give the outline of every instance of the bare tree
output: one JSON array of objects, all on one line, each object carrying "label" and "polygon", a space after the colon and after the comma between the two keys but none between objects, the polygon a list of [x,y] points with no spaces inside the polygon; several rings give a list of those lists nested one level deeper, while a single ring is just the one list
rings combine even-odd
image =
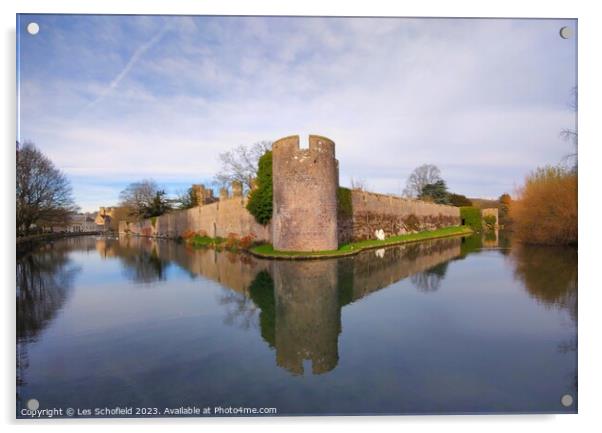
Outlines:
[{"label": "bare tree", "polygon": [[351,189],[356,190],[363,191],[367,191],[370,189],[366,180],[362,178],[355,178],[351,177]]},{"label": "bare tree", "polygon": [[406,187],[403,192],[403,195],[409,197],[416,197],[420,195],[424,187],[429,184],[433,184],[442,179],[440,170],[437,166],[430,164],[424,164],[414,169],[414,170],[407,180]]},{"label": "bare tree", "polygon": [[120,194],[120,206],[128,209],[130,215],[140,218],[146,218],[161,215],[170,209],[170,205],[165,197],[165,191],[159,188],[156,182],[151,179],[147,179],[129,184]]},{"label": "bare tree", "polygon": [[272,141],[262,141],[249,145],[240,145],[229,151],[220,154],[219,159],[221,163],[221,168],[219,172],[215,177],[215,183],[221,186],[229,186],[232,181],[238,181],[242,183],[244,189],[247,191],[252,188],[252,182],[256,175],[259,159],[266,151],[271,150],[272,145]]},{"label": "bare tree", "polygon": [[78,209],[74,201],[70,184],[66,176],[40,151],[30,142],[24,143],[21,147],[17,141],[16,160],[16,227],[18,235],[29,235],[34,225],[38,227],[58,225],[66,225]]},{"label": "bare tree", "polygon": [[[563,158],[563,162],[572,162],[573,170],[577,171],[577,157],[578,137],[578,133],[576,129],[568,128],[561,129],[560,136],[563,137],[566,141],[570,141],[573,145],[576,150],[572,153],[568,154]],[[578,92],[577,87],[573,87],[571,91],[571,100],[569,103],[569,107],[573,112],[577,113],[578,109]]]}]

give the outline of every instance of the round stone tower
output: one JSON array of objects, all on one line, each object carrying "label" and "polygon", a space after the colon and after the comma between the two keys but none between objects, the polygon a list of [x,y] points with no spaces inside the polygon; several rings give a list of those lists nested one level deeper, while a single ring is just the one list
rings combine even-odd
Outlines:
[{"label": "round stone tower", "polygon": [[284,251],[312,251],[333,250],[338,248],[337,233],[337,209],[338,163],[335,157],[335,143],[327,138],[314,135],[309,135],[309,149],[299,149],[299,136],[289,136],[273,142],[272,151],[273,200],[272,237],[274,249]]}]

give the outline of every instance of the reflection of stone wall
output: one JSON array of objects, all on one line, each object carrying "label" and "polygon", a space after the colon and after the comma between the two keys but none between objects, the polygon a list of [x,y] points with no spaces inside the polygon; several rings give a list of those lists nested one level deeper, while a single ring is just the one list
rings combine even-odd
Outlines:
[{"label": "reflection of stone wall", "polygon": [[[224,286],[245,294],[258,272],[267,267],[266,263],[249,256],[228,252],[221,252],[211,249],[199,249],[185,248],[181,245],[176,243],[146,238],[130,237],[120,237],[119,244],[122,249],[118,255],[123,258],[127,255],[127,250],[132,251],[142,250],[148,255],[153,255],[165,263],[173,262],[193,275],[199,275],[218,282]],[[141,265],[140,261],[130,262],[132,266]]]},{"label": "reflection of stone wall", "polygon": [[246,208],[247,198],[239,195],[230,196],[226,196],[219,201],[185,210],[174,211],[155,218],[147,219],[140,222],[129,223],[121,221],[119,225],[119,231],[122,235],[127,233],[136,235],[156,237],[175,238],[191,232],[204,234],[213,237],[226,237],[230,234],[235,234],[240,237],[249,235],[253,235],[257,240],[270,241],[271,237],[270,227],[258,224]]},{"label": "reflection of stone wall", "polygon": [[160,279],[161,275],[152,280],[148,273],[164,271],[167,263],[174,263],[194,275],[201,275],[241,294],[260,310],[258,317],[262,338],[276,350],[276,364],[295,374],[304,374],[304,361],[311,361],[313,374],[325,373],[335,368],[338,362],[338,337],[341,331],[341,308],[397,281],[426,271],[436,276],[438,281],[444,279],[447,262],[461,255],[461,238],[452,238],[429,241],[378,250],[369,250],[352,257],[311,261],[272,261],[257,259],[249,255],[209,249],[192,249],[174,242],[146,237],[121,237],[118,241],[97,241],[96,250],[105,257],[118,257],[124,265],[132,269],[131,275],[142,275],[149,281]]},{"label": "reflection of stone wall", "polygon": [[352,300],[357,300],[373,292],[390,285],[402,279],[424,271],[455,258],[461,254],[461,238],[450,238],[404,245],[384,250],[373,250],[357,255],[353,260],[353,287]]},{"label": "reflection of stone wall", "polygon": [[408,199],[356,190],[352,190],[352,202],[353,214],[351,220],[339,222],[352,230],[351,234],[339,234],[340,237],[345,237],[355,240],[374,239],[376,230],[383,229],[387,237],[414,231],[432,230],[444,227],[461,225],[459,208],[454,206],[442,205],[416,200]]},{"label": "reflection of stone wall", "polygon": [[275,340],[277,364],[296,374],[303,374],[303,360],[311,360],[313,374],[320,374],[331,370],[338,364],[338,335],[341,329],[337,281],[337,261],[329,260],[325,261],[297,262],[279,261],[271,263],[275,290],[276,319]]}]

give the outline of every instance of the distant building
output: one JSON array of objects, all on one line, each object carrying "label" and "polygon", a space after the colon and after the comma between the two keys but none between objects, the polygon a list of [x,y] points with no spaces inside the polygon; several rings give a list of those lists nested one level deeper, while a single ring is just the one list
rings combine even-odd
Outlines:
[{"label": "distant building", "polygon": [[[69,225],[63,228],[63,231],[74,233],[83,232],[94,232],[99,231],[99,229],[92,214],[77,214],[73,216]],[[56,229],[52,231],[57,231]]]},{"label": "distant building", "polygon": [[99,211],[96,215],[95,219],[95,223],[97,227],[96,230],[101,231],[107,231],[110,229],[110,225],[114,215],[115,207],[99,207]]}]

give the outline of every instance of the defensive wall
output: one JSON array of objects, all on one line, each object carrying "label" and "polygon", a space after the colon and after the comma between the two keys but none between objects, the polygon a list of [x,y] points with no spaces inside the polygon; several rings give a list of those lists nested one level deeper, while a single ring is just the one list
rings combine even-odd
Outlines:
[{"label": "defensive wall", "polygon": [[193,233],[213,237],[221,237],[226,238],[232,234],[240,237],[252,235],[257,241],[271,242],[271,230],[269,224],[264,226],[256,222],[253,216],[246,210],[247,197],[242,195],[242,189],[235,184],[231,195],[225,188],[220,191],[220,200],[188,209],[173,211],[158,217],[146,219],[139,222],[129,222],[121,221],[119,225],[119,234],[128,234],[152,237],[167,238],[179,238]]},{"label": "defensive wall", "polygon": [[350,190],[351,208],[348,212],[339,212],[338,221],[338,236],[341,244],[351,241],[374,239],[376,230],[383,230],[386,237],[404,234],[419,231],[431,230],[451,226],[457,226],[461,225],[460,211],[458,207],[440,204],[357,190]]},{"label": "defensive wall", "polygon": [[352,241],[374,239],[376,230],[383,230],[387,237],[407,233],[461,225],[460,210],[456,207],[362,191],[339,188],[339,168],[335,153],[335,143],[330,139],[316,135],[310,135],[308,149],[299,148],[299,136],[285,137],[273,143],[272,151],[273,207],[272,219],[268,225],[260,225],[246,208],[248,198],[243,195],[242,184],[235,182],[231,185],[231,192],[222,187],[218,198],[213,196],[212,191],[200,185],[194,185],[198,201],[198,206],[185,210],[174,211],[158,217],[132,223],[120,222],[119,233],[152,237],[175,238],[196,234],[225,238],[232,235],[240,237],[251,236],[256,240],[272,243],[275,249],[285,251],[306,251],[335,250],[342,244]]}]

